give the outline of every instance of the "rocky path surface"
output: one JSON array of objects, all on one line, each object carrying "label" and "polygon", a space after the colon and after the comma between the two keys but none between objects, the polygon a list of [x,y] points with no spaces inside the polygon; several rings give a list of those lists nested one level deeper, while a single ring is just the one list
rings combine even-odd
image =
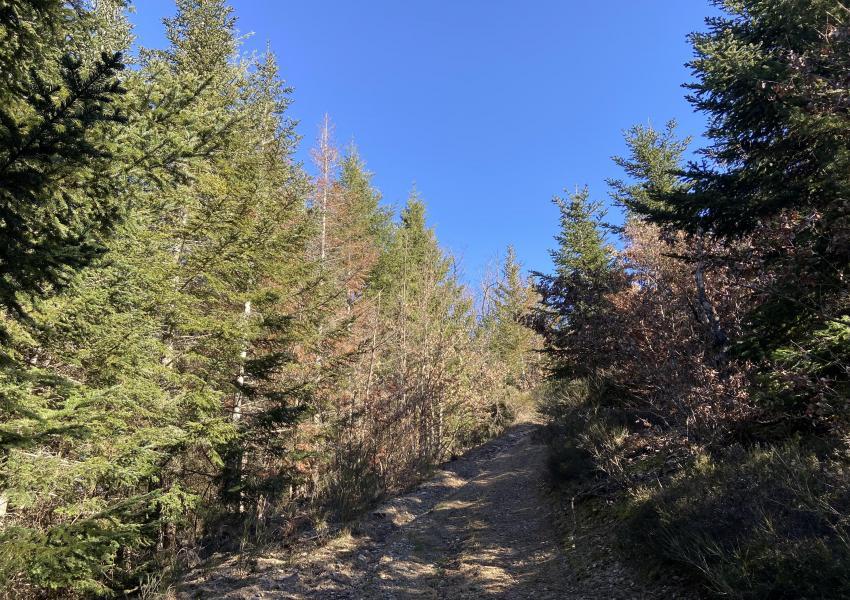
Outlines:
[{"label": "rocky path surface", "polygon": [[505,435],[444,466],[431,480],[409,493],[389,501],[369,515],[350,535],[343,535],[310,552],[282,559],[271,555],[257,560],[250,573],[239,567],[238,561],[218,566],[214,572],[200,575],[183,587],[178,597],[237,599],[259,598],[292,599],[463,599],[483,598],[552,600],[559,599],[641,599],[673,597],[656,589],[653,593],[641,589],[612,557],[579,578],[574,574],[562,551],[553,518],[553,505],[546,496],[544,477],[545,446],[539,439],[539,424],[518,424]]}]

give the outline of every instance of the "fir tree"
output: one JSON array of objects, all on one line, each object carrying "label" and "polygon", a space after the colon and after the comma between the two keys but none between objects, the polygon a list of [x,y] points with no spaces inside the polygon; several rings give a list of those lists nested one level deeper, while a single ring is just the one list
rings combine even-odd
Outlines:
[{"label": "fir tree", "polygon": [[[0,7],[0,55],[6,87],[0,86],[0,159],[6,159],[0,214],[7,251],[0,262],[0,434],[0,587],[12,594],[82,597],[149,594],[144,580],[173,566],[210,531],[255,537],[297,512],[353,515],[385,492],[409,485],[441,459],[505,427],[507,414],[489,391],[504,388],[482,366],[487,359],[468,292],[426,221],[424,204],[414,193],[395,224],[354,149],[327,175],[327,200],[317,212],[311,182],[293,156],[298,139],[288,112],[292,92],[280,78],[274,55],[242,56],[233,11],[221,0],[179,0],[175,16],[165,20],[168,48],[139,51],[132,69],[122,70],[117,54],[126,50],[132,38],[123,0],[10,2]],[[518,266],[510,266],[498,301],[504,328],[499,354],[512,361],[520,286]]]},{"label": "fir tree", "polygon": [[558,248],[550,253],[558,276],[564,278],[575,276],[591,278],[606,271],[611,264],[611,254],[605,244],[604,214],[601,203],[590,201],[589,192],[586,188],[573,194],[567,199],[556,197],[552,200],[558,208],[560,215],[560,230],[556,237]]},{"label": "fir tree", "polygon": [[[748,0],[718,3],[727,14],[708,20],[709,31],[691,36],[696,56],[691,64],[696,80],[688,85],[692,105],[708,115],[707,146],[700,151],[703,160],[682,170],[682,185],[672,189],[652,190],[649,199],[635,199],[634,208],[656,223],[732,244],[746,235],[754,241],[753,249],[737,259],[742,263],[761,263],[759,269],[767,278],[758,285],[759,305],[750,313],[745,334],[735,350],[765,367],[760,385],[767,401],[792,412],[847,417],[834,403],[847,395],[848,334],[850,307],[847,300],[848,230],[850,183],[847,144],[848,117],[844,101],[850,42],[845,34],[850,13],[830,2],[771,2]],[[823,388],[831,390],[828,401],[822,395]]]},{"label": "fir tree", "polygon": [[608,180],[612,199],[619,204],[630,210],[632,215],[645,212],[644,207],[664,208],[656,205],[657,199],[667,194],[681,192],[684,185],[681,175],[684,164],[683,156],[691,142],[691,138],[679,139],[676,134],[676,121],[669,121],[662,132],[647,126],[634,126],[625,133],[625,141],[629,152],[628,156],[614,156],[614,163],[622,169],[629,180],[613,179]]},{"label": "fir tree", "polygon": [[[690,142],[690,138],[679,140],[676,135],[676,123],[670,120],[662,133],[650,127],[636,126],[626,132],[625,141],[630,155],[626,157],[614,157],[614,162],[630,177],[629,181],[614,179],[608,181],[613,199],[628,209],[627,217],[629,221],[645,219],[645,207],[652,206],[659,211],[664,209],[665,197],[684,192],[689,184],[682,180],[683,156]],[[711,284],[708,280],[712,266],[719,262],[707,247],[711,245],[711,240],[701,230],[689,235],[660,235],[670,246],[679,245],[680,258],[692,266],[694,285],[692,304],[694,314],[706,331],[713,347],[712,360],[715,366],[722,367],[727,359],[729,338],[715,308],[710,294]]]},{"label": "fir tree", "polygon": [[84,9],[66,6],[63,2],[14,2],[0,10],[0,26],[4,37],[0,60],[4,74],[0,88],[0,231],[0,305],[23,314],[20,295],[46,295],[67,282],[71,275],[103,252],[105,237],[124,209],[117,201],[110,162],[112,155],[121,149],[115,144],[116,132],[127,121],[120,109],[120,99],[124,92],[119,75],[124,67],[120,52],[104,52],[87,65],[72,44],[75,36],[86,38],[91,24]]},{"label": "fir tree", "polygon": [[535,273],[538,279],[536,287],[541,299],[534,320],[536,329],[545,338],[547,351],[554,359],[554,367],[557,373],[574,377],[582,376],[585,363],[582,359],[584,349],[574,343],[580,331],[594,326],[593,321],[604,317],[607,311],[605,295],[622,284],[621,274],[615,266],[611,248],[605,243],[607,230],[601,204],[590,201],[588,189],[575,192],[568,200],[557,197],[553,200],[560,212],[560,230],[556,236],[558,247],[550,253],[556,270],[554,275]]},{"label": "fir tree", "polygon": [[535,334],[528,326],[528,321],[537,299],[530,281],[523,276],[521,266],[518,262],[514,248],[509,246],[497,280],[486,301],[482,325],[482,329],[487,341],[487,346],[502,371],[504,384],[519,390],[529,389],[534,383],[535,366],[539,362],[534,355],[536,350]]}]

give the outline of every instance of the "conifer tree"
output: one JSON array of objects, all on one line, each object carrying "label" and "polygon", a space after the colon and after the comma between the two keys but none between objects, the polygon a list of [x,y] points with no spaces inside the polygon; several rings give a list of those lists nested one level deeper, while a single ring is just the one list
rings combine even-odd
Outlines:
[{"label": "conifer tree", "polygon": [[740,2],[718,2],[726,15],[708,20],[709,31],[693,35],[695,81],[689,84],[691,104],[709,117],[708,145],[700,151],[703,161],[690,164],[681,175],[684,184],[672,190],[653,190],[650,200],[638,200],[633,206],[655,223],[734,244],[744,236],[753,236],[753,248],[737,259],[740,264],[759,263],[758,306],[750,312],[744,337],[736,347],[737,353],[763,365],[760,387],[767,402],[793,414],[821,415],[846,422],[846,411],[834,408],[848,390],[847,364],[850,360],[846,344],[850,315],[847,288],[848,247],[848,179],[847,112],[842,98],[846,93],[848,11],[830,2],[770,2],[747,0]]},{"label": "conifer tree", "polygon": [[[133,40],[123,0],[9,2],[0,7],[0,56],[6,88],[0,84],[0,172],[6,160],[0,215],[7,253],[0,255],[0,503],[0,589],[11,594],[72,597],[146,595],[145,580],[171,568],[203,539],[232,542],[238,535],[259,536],[264,527],[307,512],[353,516],[384,492],[407,486],[452,452],[482,440],[507,422],[481,383],[485,357],[469,293],[460,281],[456,264],[440,247],[415,193],[394,224],[355,149],[326,174],[327,195],[317,212],[313,185],[293,156],[298,137],[288,111],[291,90],[281,80],[274,55],[242,56],[233,11],[223,0],[178,0],[176,15],[165,20],[167,48],[140,51],[126,71],[117,57]],[[519,270],[511,266],[498,302],[505,317],[504,360],[513,353]]]},{"label": "conifer tree", "polygon": [[[651,206],[658,210],[664,210],[665,197],[684,192],[689,184],[680,177],[684,163],[683,156],[691,139],[677,139],[675,121],[669,121],[662,133],[650,127],[636,126],[626,132],[625,141],[630,155],[626,157],[614,157],[614,161],[630,178],[629,182],[617,179],[608,180],[612,198],[628,209],[627,219],[637,226],[636,220],[642,222],[646,220],[644,207]],[[712,301],[710,274],[711,268],[718,263],[717,246],[701,231],[686,235],[658,232],[659,242],[666,241],[669,245],[678,247],[675,251],[681,259],[692,265],[694,286],[692,305],[694,314],[706,331],[713,347],[712,360],[715,366],[722,367],[727,359],[729,337]]]},{"label": "conifer tree", "polygon": [[336,219],[339,232],[336,236],[339,241],[338,260],[343,277],[347,284],[347,294],[351,301],[351,295],[361,295],[380,253],[387,240],[390,222],[389,212],[380,206],[381,196],[371,185],[371,175],[367,170],[356,148],[352,145],[342,159],[340,167],[340,216]]},{"label": "conifer tree", "polygon": [[591,201],[588,190],[584,189],[571,195],[568,200],[557,197],[553,200],[560,210],[560,230],[556,236],[558,247],[550,253],[556,270],[554,275],[537,274],[537,290],[541,298],[540,307],[535,316],[535,327],[546,341],[546,349],[554,358],[554,368],[557,373],[578,376],[584,375],[588,350],[575,343],[580,332],[592,326],[592,321],[604,317],[606,310],[605,294],[623,283],[615,264],[611,248],[605,243],[607,228],[603,221],[604,215],[601,204]]},{"label": "conifer tree", "polygon": [[487,346],[503,375],[504,384],[519,390],[527,390],[533,386],[537,369],[536,344],[535,334],[527,325],[537,299],[536,294],[529,280],[524,277],[513,246],[509,246],[497,280],[486,301],[481,329],[486,339]]},{"label": "conifer tree", "polygon": [[560,232],[555,236],[559,246],[551,254],[558,276],[564,278],[575,276],[591,278],[606,271],[611,261],[610,251],[606,248],[603,224],[604,213],[601,204],[590,200],[589,192],[586,188],[572,194],[567,200],[556,196],[553,200],[560,212]]},{"label": "conifer tree", "polygon": [[73,273],[103,252],[104,239],[124,208],[116,202],[110,159],[120,148],[115,144],[116,132],[127,120],[120,107],[124,90],[119,76],[124,67],[120,52],[108,51],[87,64],[74,46],[73,39],[91,37],[90,22],[85,8],[54,1],[38,2],[13,2],[0,11],[3,47],[0,58],[4,75],[0,84],[0,230],[0,306],[22,313],[19,295],[45,295],[67,282]]},{"label": "conifer tree", "polygon": [[461,342],[458,336],[469,336],[471,325],[471,304],[457,280],[452,261],[442,253],[425,218],[425,206],[415,189],[410,195],[385,251],[378,262],[372,280],[372,294],[380,295],[385,351],[376,370],[377,387],[385,389],[384,410],[377,425],[382,432],[381,447],[391,461],[391,476],[385,484],[393,488],[439,460],[446,449],[445,431],[449,431],[448,420],[462,416],[450,403],[453,391],[457,391],[461,366],[458,362],[458,355],[469,338]]},{"label": "conifer tree", "polygon": [[[208,40],[217,49],[224,43],[218,27],[229,13],[224,7],[217,20],[212,4],[187,4],[174,20],[179,26],[172,52],[143,54],[142,69],[128,80],[128,134],[117,138],[127,143],[128,158],[112,156],[110,170],[125,175],[117,198],[131,206],[101,260],[94,261],[63,295],[30,307],[38,327],[18,337],[14,349],[29,367],[4,373],[3,402],[14,403],[1,428],[5,455],[1,484],[13,515],[0,536],[3,577],[24,579],[38,587],[99,592],[133,586],[152,551],[169,552],[193,535],[187,528],[201,499],[211,502],[208,490],[218,482],[253,512],[269,494],[269,475],[254,461],[289,445],[277,432],[301,412],[298,393],[280,394],[281,389],[296,388],[305,375],[292,371],[294,345],[310,327],[296,324],[293,314],[310,321],[308,303],[293,302],[312,269],[304,254],[308,237],[303,203],[306,181],[289,160],[294,143],[292,124],[286,118],[287,90],[278,80],[272,56],[249,68],[226,59],[215,64],[228,72],[203,73],[210,65],[185,58],[180,47],[203,48],[206,21],[214,30]],[[238,423],[231,416],[250,402],[253,416]],[[285,465],[278,465],[274,487],[285,485]],[[46,512],[53,517],[36,521],[30,517]],[[36,447],[36,453],[17,450]]]},{"label": "conifer tree", "polygon": [[651,127],[635,126],[626,131],[624,138],[629,152],[628,156],[615,156],[612,161],[621,168],[630,181],[609,178],[608,182],[613,200],[631,211],[629,217],[645,212],[645,207],[665,208],[656,204],[657,200],[667,194],[682,192],[685,185],[680,176],[684,163],[683,156],[691,142],[691,138],[678,139],[676,132],[676,121],[669,121],[662,132]]}]

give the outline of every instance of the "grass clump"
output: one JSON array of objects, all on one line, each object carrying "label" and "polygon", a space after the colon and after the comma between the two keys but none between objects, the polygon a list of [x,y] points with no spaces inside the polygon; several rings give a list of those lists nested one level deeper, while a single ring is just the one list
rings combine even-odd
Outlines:
[{"label": "grass clump", "polygon": [[652,493],[644,493],[633,499],[626,514],[623,530],[628,553],[649,560],[657,568],[673,567],[701,584],[712,596],[747,599],[850,598],[850,538],[848,534],[848,515],[850,511],[850,489],[846,464],[837,459],[822,459],[798,440],[779,446],[747,448],[735,446],[713,456],[701,455],[689,469],[681,471]]},{"label": "grass clump", "polygon": [[829,443],[810,435],[779,442],[766,438],[733,443],[734,435],[700,442],[659,425],[648,424],[638,408],[619,408],[609,386],[598,382],[582,381],[551,383],[541,399],[541,411],[549,415],[550,481],[564,494],[574,527],[579,528],[587,507],[613,531],[616,545],[626,561],[640,568],[647,576],[661,580],[675,576],[690,584],[691,591],[712,597],[748,600],[850,598],[850,466],[840,443]]}]

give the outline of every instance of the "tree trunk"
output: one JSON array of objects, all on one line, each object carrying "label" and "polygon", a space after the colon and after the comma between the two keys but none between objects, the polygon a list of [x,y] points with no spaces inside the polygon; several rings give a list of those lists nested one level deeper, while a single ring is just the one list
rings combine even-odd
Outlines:
[{"label": "tree trunk", "polygon": [[697,299],[705,325],[709,328],[712,337],[713,347],[715,352],[714,361],[716,367],[720,367],[726,363],[728,350],[728,337],[724,331],[706,291],[705,276],[705,254],[702,237],[698,233],[696,250],[697,254],[697,260],[694,272],[694,278],[697,294]]}]

